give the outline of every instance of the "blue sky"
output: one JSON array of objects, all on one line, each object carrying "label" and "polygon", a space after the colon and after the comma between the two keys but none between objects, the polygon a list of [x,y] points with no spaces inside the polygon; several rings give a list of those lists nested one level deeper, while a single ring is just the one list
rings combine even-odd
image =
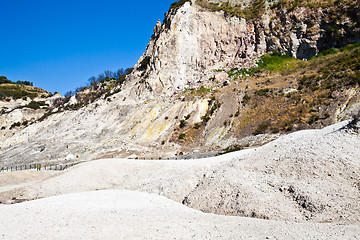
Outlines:
[{"label": "blue sky", "polygon": [[21,80],[33,82],[35,86],[43,88],[51,92],[57,91],[62,94],[77,87],[85,85],[90,77],[101,73],[106,70],[116,70],[120,68],[132,67],[145,50],[148,42],[153,32],[153,28],[158,19],[163,20],[164,14],[174,0],[140,0],[136,1],[124,0],[30,0],[0,0],[0,7],[1,11],[0,18],[0,74],[13,81]]}]

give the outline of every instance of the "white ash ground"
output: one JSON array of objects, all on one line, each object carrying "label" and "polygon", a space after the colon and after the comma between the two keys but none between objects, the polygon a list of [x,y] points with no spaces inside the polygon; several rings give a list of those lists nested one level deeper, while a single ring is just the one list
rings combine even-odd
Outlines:
[{"label": "white ash ground", "polygon": [[[76,236],[83,234],[88,238],[97,239],[103,233],[106,239],[126,238],[132,235],[150,239],[202,239],[206,238],[239,239],[244,238],[251,239],[268,238],[279,239],[355,239],[360,238],[360,149],[360,138],[358,133],[340,130],[347,122],[343,122],[320,130],[310,130],[293,133],[258,148],[200,160],[150,161],[115,159],[108,159],[89,162],[82,164],[42,181],[0,192],[0,202],[7,203],[43,198],[45,199],[11,205],[1,205],[0,224],[12,230],[24,226],[32,229],[36,226],[45,230],[44,240],[48,233],[52,233],[60,239],[65,239],[71,232]],[[60,219],[67,226],[70,232],[55,234],[64,226],[56,222]],[[177,204],[181,203],[198,210],[222,215],[204,214]],[[27,231],[17,230],[18,236],[27,236]],[[27,219],[42,219],[43,227],[38,223],[28,220]],[[77,215],[84,223],[74,224]],[[12,224],[6,223],[10,216],[15,216]],[[109,192],[87,192],[89,191],[110,189]],[[168,208],[165,212],[159,205],[163,204]],[[130,226],[135,221],[135,228],[123,227],[118,226]],[[105,201],[110,205],[104,209],[102,206]],[[12,235],[4,235],[3,239],[10,239]],[[156,195],[149,195],[137,192],[147,192]],[[120,228],[111,234],[110,229]],[[60,204],[66,204],[69,211],[64,208]],[[37,240],[43,235],[39,231]],[[84,228],[84,224],[94,228]],[[45,208],[35,208],[41,205]]]}]

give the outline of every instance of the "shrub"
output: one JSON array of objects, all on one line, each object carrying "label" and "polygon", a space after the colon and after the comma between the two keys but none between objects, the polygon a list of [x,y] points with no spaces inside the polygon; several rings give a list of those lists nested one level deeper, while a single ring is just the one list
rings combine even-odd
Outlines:
[{"label": "shrub", "polygon": [[10,127],[10,130],[16,127],[20,127],[21,125],[21,123],[19,122],[15,122],[17,123],[13,123]]},{"label": "shrub", "polygon": [[201,124],[199,123],[195,123],[194,126],[195,129],[200,129],[201,128]]},{"label": "shrub", "polygon": [[319,120],[319,116],[315,114],[314,114],[310,116],[307,122],[309,123],[307,124],[311,124],[310,125]]},{"label": "shrub", "polygon": [[40,109],[41,106],[47,106],[49,105],[44,102],[46,101],[38,101],[40,102],[35,101],[31,101],[28,105],[24,106],[25,107],[30,108],[35,110]]},{"label": "shrub", "polygon": [[187,135],[183,133],[181,134],[180,134],[178,138],[180,139],[180,140],[185,138],[186,136]]},{"label": "shrub", "polygon": [[171,4],[169,11],[175,10],[175,11],[181,7],[187,2],[192,2],[189,0],[179,0],[181,1],[177,1]]},{"label": "shrub", "polygon": [[180,120],[180,126],[179,124],[180,128],[181,128],[185,127],[187,124],[188,123],[184,120]]},{"label": "shrub", "polygon": [[243,148],[242,146],[238,145],[233,145],[231,146],[230,146],[224,149],[224,150],[220,153],[216,155],[222,155],[224,154],[233,152],[242,150]]},{"label": "shrub", "polygon": [[192,116],[189,114],[185,116],[184,119],[187,120]]},{"label": "shrub", "polygon": [[210,120],[210,116],[208,115],[204,115],[206,116],[203,116],[202,115],[201,120],[206,123],[207,122]]},{"label": "shrub", "polygon": [[242,104],[245,106],[251,99],[251,98],[246,92],[242,100]]},{"label": "shrub", "polygon": [[257,90],[256,89],[255,94],[259,96],[263,96],[268,97],[269,95],[270,89],[266,88],[264,89]]},{"label": "shrub", "polygon": [[255,135],[264,134],[266,131],[268,127],[268,124],[264,123],[264,124],[259,125],[256,130],[255,130],[253,134]]}]

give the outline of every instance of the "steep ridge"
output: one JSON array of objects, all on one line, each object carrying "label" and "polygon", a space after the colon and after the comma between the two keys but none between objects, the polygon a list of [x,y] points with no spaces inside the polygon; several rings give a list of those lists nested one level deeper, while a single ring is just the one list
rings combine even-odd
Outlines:
[{"label": "steep ridge", "polygon": [[[157,23],[146,51],[127,78],[108,95],[102,94],[92,102],[82,108],[66,109],[57,108],[52,112],[46,112],[41,120],[19,131],[2,133],[0,147],[0,167],[33,162],[49,163],[54,162],[84,161],[102,158],[120,157],[135,158],[165,158],[183,154],[213,152],[257,146],[277,138],[282,134],[309,128],[320,128],[350,117],[351,113],[359,109],[359,69],[356,62],[359,57],[359,46],[355,45],[344,50],[335,49],[332,54],[307,61],[301,61],[290,57],[309,58],[328,48],[341,46],[359,41],[359,13],[356,1],[334,2],[334,7],[325,6],[317,8],[301,5],[292,8],[292,1],[271,2],[267,1],[233,1],[234,5],[213,5],[206,1],[181,1],[173,4],[162,23]],[[282,59],[275,70],[258,67],[267,59]],[[76,105],[78,95],[72,97],[67,106]],[[273,53],[266,58],[262,58],[265,53]],[[329,74],[337,65],[336,72]],[[256,10],[258,15],[250,15]],[[335,41],[324,41],[330,38]]]}]

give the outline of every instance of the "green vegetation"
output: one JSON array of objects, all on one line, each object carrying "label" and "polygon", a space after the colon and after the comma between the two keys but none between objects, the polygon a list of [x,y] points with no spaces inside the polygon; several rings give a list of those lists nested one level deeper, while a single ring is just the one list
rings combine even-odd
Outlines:
[{"label": "green vegetation", "polygon": [[[242,100],[242,104],[245,106],[251,99],[251,98],[246,92]],[[237,111],[238,114],[235,114],[235,117],[237,115],[238,117],[239,114]]]},{"label": "green vegetation", "polygon": [[287,70],[291,70],[297,67],[299,62],[301,62],[301,61],[295,58],[293,58],[286,54],[282,54],[278,52],[273,52],[275,53],[263,55],[259,60],[257,63],[258,66],[253,68],[247,69],[243,69],[233,68],[229,71],[227,73],[229,78],[233,78],[236,79],[240,77],[245,78],[249,76],[253,76],[253,75],[262,71],[265,70],[272,72],[283,72]]},{"label": "green vegetation", "polygon": [[248,69],[244,69],[232,68],[231,70],[227,72],[229,78],[233,78],[236,79],[240,77],[245,77],[250,75],[251,73]]},{"label": "green vegetation", "polygon": [[192,94],[194,94],[194,93],[198,95],[203,95],[208,93],[212,91],[210,90],[213,88],[206,88],[203,86],[202,85],[199,89],[191,91]]},{"label": "green vegetation", "polygon": [[181,7],[187,2],[192,2],[189,0],[179,0],[181,1],[177,1],[171,4],[169,11],[177,10]]},{"label": "green vegetation", "polygon": [[10,126],[10,130],[11,130],[16,127],[20,127],[21,125],[21,123],[20,122],[16,122],[14,123]]},{"label": "green vegetation", "polygon": [[267,123],[262,123],[264,124],[259,125],[256,129],[253,134],[255,135],[264,134],[269,126]]},{"label": "green vegetation", "polygon": [[242,8],[241,4],[233,5],[228,2],[215,4],[216,3],[210,3],[206,1],[202,0],[198,0],[197,3],[200,5],[213,11],[221,11],[221,10],[225,11],[229,15],[241,17],[247,19],[255,19],[261,16],[262,16],[265,11],[265,0],[254,0],[250,2],[249,6]]},{"label": "green vegetation", "polygon": [[20,80],[16,82],[14,82],[10,80],[6,79],[8,78],[4,76],[0,76],[0,84],[4,84],[7,83],[12,84],[16,84],[28,86],[33,86],[33,83],[28,81],[20,81]]},{"label": "green vegetation", "polygon": [[294,9],[298,7],[317,8],[326,8],[334,6],[338,6],[345,2],[349,3],[347,4],[352,4],[356,3],[356,0],[306,0],[279,0],[278,2],[273,4],[270,9],[275,9],[286,8],[289,12],[294,10]]},{"label": "green vegetation", "polygon": [[319,120],[319,116],[315,114],[313,114],[313,116],[312,114],[308,120],[308,124],[310,124],[310,125],[314,123]]},{"label": "green vegetation", "polygon": [[242,146],[238,145],[234,145],[230,146],[226,148],[220,153],[217,154],[218,156],[221,155],[237,151],[243,150],[244,148]]},{"label": "green vegetation", "polygon": [[186,126],[187,125],[187,121],[183,120],[180,120],[180,122],[179,127],[182,128]]},{"label": "green vegetation", "polygon": [[185,139],[186,135],[185,133],[181,133],[178,138],[178,139],[183,140],[181,139]]},{"label": "green vegetation", "polygon": [[41,108],[43,106],[47,106],[49,105],[44,102],[46,101],[31,101],[29,104],[21,107],[22,108],[26,107],[29,108],[36,110]]},{"label": "green vegetation", "polygon": [[29,97],[33,99],[33,98],[37,97],[40,91],[33,89],[33,90],[26,88],[26,86],[15,84],[0,84],[0,99],[4,99],[7,97],[11,97],[15,99],[21,99],[19,98]]},{"label": "green vegetation", "polygon": [[360,43],[356,43],[339,49],[333,48],[326,51],[311,59],[310,62],[314,62],[318,59],[325,58],[330,55],[338,55],[335,61],[330,61],[318,70],[316,74],[315,73],[304,75],[300,78],[298,90],[307,89],[310,91],[323,90],[327,90],[328,94],[323,94],[322,97],[327,98],[331,97],[331,93],[344,87],[351,86],[356,86],[360,85]]},{"label": "green vegetation", "polygon": [[165,28],[168,29],[170,29],[171,23],[171,17],[169,16],[176,14],[177,10],[181,7],[187,2],[190,2],[191,4],[191,0],[182,0],[174,2],[173,2],[170,7],[167,13],[166,15],[165,13],[165,18],[163,22],[165,24]]},{"label": "green vegetation", "polygon": [[195,123],[194,125],[194,129],[200,129],[201,128],[201,124],[199,123]]},{"label": "green vegetation", "polygon": [[301,60],[293,58],[286,54],[282,54],[279,52],[275,52],[272,54],[267,54],[261,57],[260,61],[257,63],[259,67],[252,69],[251,68],[251,73],[253,73],[263,69],[267,70],[271,72],[278,72],[293,68],[296,63]]},{"label": "green vegetation", "polygon": [[259,96],[263,96],[268,97],[270,92],[273,91],[267,88],[264,89],[257,90],[256,89],[255,94]]}]

